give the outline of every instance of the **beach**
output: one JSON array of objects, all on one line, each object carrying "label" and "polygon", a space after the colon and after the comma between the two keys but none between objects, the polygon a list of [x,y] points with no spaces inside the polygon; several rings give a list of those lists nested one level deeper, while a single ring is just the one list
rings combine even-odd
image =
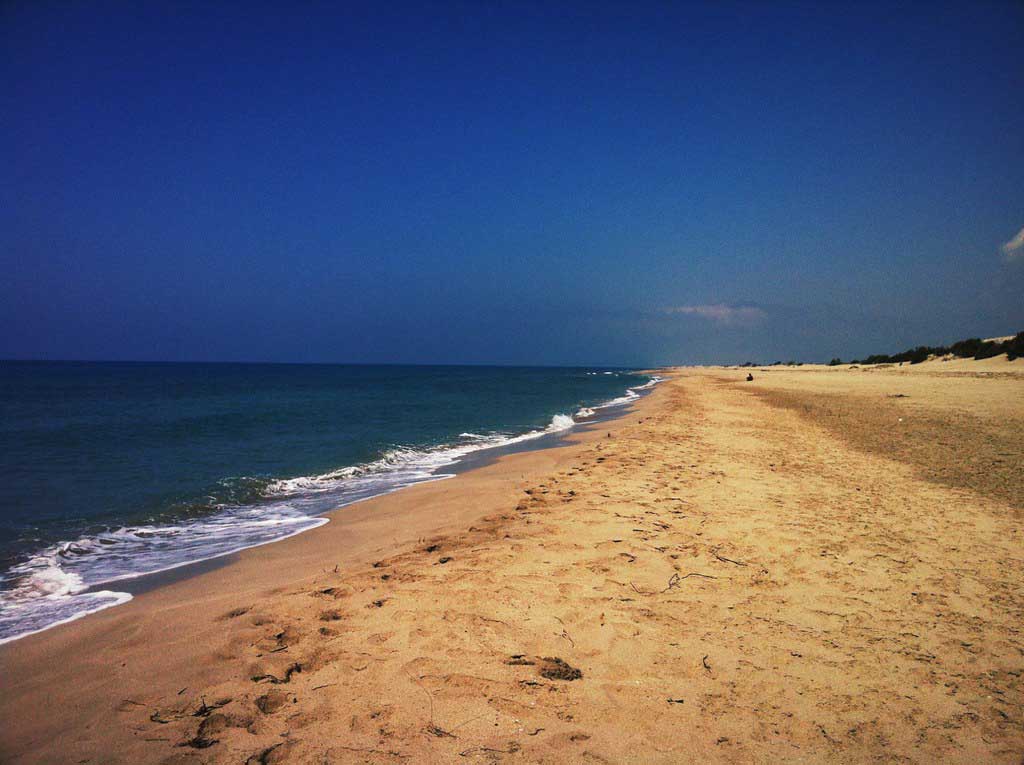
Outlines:
[{"label": "beach", "polygon": [[200,573],[166,582],[119,606],[0,647],[0,761],[14,763],[768,762],[1019,762],[1024,750],[1024,538],[1024,362],[1002,359],[875,367],[678,368],[619,418],[571,435],[564,446],[504,456],[449,480],[420,484],[335,511],[326,525],[279,542],[243,551]]}]

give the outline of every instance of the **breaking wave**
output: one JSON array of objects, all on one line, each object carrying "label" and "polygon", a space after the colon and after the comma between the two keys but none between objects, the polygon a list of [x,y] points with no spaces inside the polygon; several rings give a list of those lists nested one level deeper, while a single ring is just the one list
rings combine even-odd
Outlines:
[{"label": "breaking wave", "polygon": [[462,432],[457,442],[430,448],[397,447],[364,464],[342,467],[322,474],[270,480],[247,478],[224,481],[226,487],[241,487],[245,502],[213,504],[208,514],[168,524],[127,526],[49,546],[0,574],[0,644],[130,601],[132,595],[107,588],[118,581],[177,568],[287,538],[327,523],[324,512],[420,483],[452,477],[449,469],[469,454],[566,432],[582,420],[593,418],[599,410],[630,404],[661,380],[657,377],[597,406],[580,408],[575,415],[556,414],[545,428],[518,434]]}]

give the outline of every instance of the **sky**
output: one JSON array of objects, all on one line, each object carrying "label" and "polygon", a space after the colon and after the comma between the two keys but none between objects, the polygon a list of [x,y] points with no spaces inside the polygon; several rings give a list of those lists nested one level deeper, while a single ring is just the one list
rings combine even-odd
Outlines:
[{"label": "sky", "polygon": [[1024,4],[1017,2],[654,3],[62,2],[6,0],[0,14],[0,358],[204,361],[647,365],[844,358],[1024,331]]}]

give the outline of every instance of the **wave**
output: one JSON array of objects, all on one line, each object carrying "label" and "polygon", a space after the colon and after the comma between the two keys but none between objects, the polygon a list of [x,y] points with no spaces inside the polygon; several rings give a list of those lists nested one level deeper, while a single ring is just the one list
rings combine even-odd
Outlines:
[{"label": "wave", "polygon": [[661,380],[653,377],[649,382],[627,390],[624,395],[591,407],[582,407],[573,415],[556,413],[546,427],[520,434],[461,432],[458,442],[430,448],[394,447],[369,463],[342,467],[322,474],[272,480],[249,478],[225,479],[224,485],[240,503],[214,505],[212,514],[165,524],[128,526],[52,545],[0,574],[0,644],[130,601],[131,594],[101,588],[126,579],[161,572],[284,539],[329,522],[321,513],[423,482],[442,480],[454,475],[449,469],[473,452],[516,444],[573,429],[579,419],[591,419],[601,410],[630,404]]},{"label": "wave", "polygon": [[272,502],[268,505],[227,508],[211,516],[177,524],[128,527],[51,546],[7,570],[0,578],[0,644],[34,633],[131,600],[130,593],[95,589],[118,581],[169,570],[280,540],[327,523],[329,519],[310,515],[289,504]]}]

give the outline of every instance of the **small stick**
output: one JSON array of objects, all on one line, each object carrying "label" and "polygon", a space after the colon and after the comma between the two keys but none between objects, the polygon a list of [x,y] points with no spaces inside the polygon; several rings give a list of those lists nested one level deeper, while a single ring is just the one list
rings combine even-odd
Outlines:
[{"label": "small stick", "polygon": [[738,561],[719,555],[717,551],[719,549],[714,547],[711,551],[714,557],[723,562],[727,562],[736,565],[745,567],[747,564],[743,562]]},{"label": "small stick", "polygon": [[453,731],[458,729],[486,715],[486,713],[475,716],[453,727]]},{"label": "small stick", "polygon": [[663,593],[675,588],[681,581],[690,577],[698,577],[710,579],[717,579],[717,577],[696,572],[692,572],[680,577],[678,573],[674,574],[669,580],[668,585],[665,589],[661,591]]}]

